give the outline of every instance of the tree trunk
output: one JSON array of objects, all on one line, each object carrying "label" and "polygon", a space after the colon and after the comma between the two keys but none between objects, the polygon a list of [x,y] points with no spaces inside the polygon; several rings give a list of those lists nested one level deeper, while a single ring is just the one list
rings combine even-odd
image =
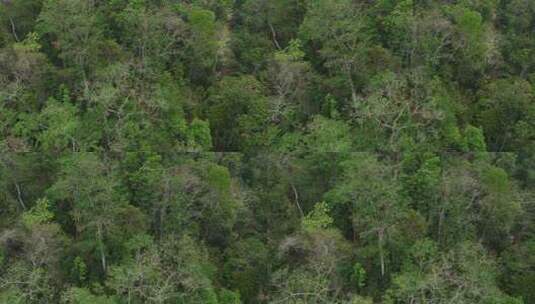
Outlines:
[{"label": "tree trunk", "polygon": [[441,208],[440,211],[439,215],[438,228],[438,232],[437,239],[439,243],[441,242],[441,238],[443,227],[444,216],[445,214],[444,208]]},{"label": "tree trunk", "polygon": [[357,95],[356,90],[352,76],[350,72],[348,72],[349,82],[350,82],[351,94],[352,101],[355,105],[357,102]]},{"label": "tree trunk", "polygon": [[22,192],[19,184],[17,183],[15,183],[15,187],[17,192],[17,198],[20,204],[24,211],[25,209],[26,211],[26,206],[22,198]]},{"label": "tree trunk", "polygon": [[385,273],[385,268],[384,253],[383,246],[384,232],[384,228],[381,228],[378,232],[378,240],[379,250],[380,262],[381,272],[381,276],[384,277]]},{"label": "tree trunk", "polygon": [[291,186],[294,193],[295,202],[298,209],[300,213],[301,217],[304,217],[304,214],[299,202],[298,193],[294,185],[292,183]]},{"label": "tree trunk", "polygon": [[99,223],[97,230],[98,244],[101,257],[101,265],[104,273],[106,273],[107,264],[106,261],[106,256],[104,250],[103,238],[102,233],[102,228],[100,224]]},{"label": "tree trunk", "polygon": [[12,33],[16,41],[19,42],[19,40],[18,36],[16,32],[16,28],[12,18],[11,17],[9,18],[10,22],[12,31]]},{"label": "tree trunk", "polygon": [[165,206],[163,206],[160,208],[159,221],[159,236],[161,240],[163,237],[164,230],[165,212]]}]

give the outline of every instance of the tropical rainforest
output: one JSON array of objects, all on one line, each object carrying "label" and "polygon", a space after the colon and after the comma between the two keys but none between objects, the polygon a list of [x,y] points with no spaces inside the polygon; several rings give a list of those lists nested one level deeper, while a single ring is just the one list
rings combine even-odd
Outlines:
[{"label": "tropical rainforest", "polygon": [[253,304],[535,304],[535,0],[0,0],[0,304],[58,303],[63,304]]}]

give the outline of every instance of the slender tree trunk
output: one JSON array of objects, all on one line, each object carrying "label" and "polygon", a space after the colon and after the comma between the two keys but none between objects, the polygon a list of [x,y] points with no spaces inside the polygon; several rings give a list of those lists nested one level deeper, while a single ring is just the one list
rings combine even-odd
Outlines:
[{"label": "slender tree trunk", "polygon": [[441,242],[441,238],[443,227],[443,223],[444,219],[445,211],[443,207],[441,207],[439,214],[438,228],[438,232],[437,239],[439,243]]},{"label": "slender tree trunk", "polygon": [[22,192],[19,184],[17,183],[15,183],[15,187],[17,192],[17,198],[20,204],[24,211],[25,209],[26,211],[26,206],[22,198]]},{"label": "slender tree trunk", "polygon": [[383,246],[384,232],[384,228],[381,228],[378,233],[378,240],[379,250],[380,262],[381,272],[381,276],[384,277],[385,273],[385,268],[384,253]]},{"label": "slender tree trunk", "polygon": [[293,190],[296,204],[302,218],[303,216],[304,218],[304,214],[299,202],[298,193],[294,185],[292,183],[291,186]]},{"label": "slender tree trunk", "polygon": [[103,238],[102,233],[102,228],[100,224],[99,223],[97,230],[98,244],[101,257],[101,265],[104,273],[106,273],[107,264],[106,261],[106,256],[104,250]]},{"label": "slender tree trunk", "polygon": [[163,232],[164,227],[165,215],[165,206],[163,206],[160,208],[159,221],[159,229],[160,239],[162,239],[164,231]]},{"label": "slender tree trunk", "polygon": [[9,18],[10,22],[12,31],[14,37],[17,42],[19,42],[19,40],[18,36],[16,32],[16,28],[12,18],[11,17]]},{"label": "slender tree trunk", "polygon": [[282,49],[277,39],[276,32],[272,25],[270,21],[268,19],[268,22],[267,22],[272,34],[272,38],[274,43],[278,50],[282,50]]},{"label": "slender tree trunk", "polygon": [[348,64],[348,66],[346,66],[346,71],[350,86],[352,102],[355,104],[357,103],[357,97],[356,88],[354,83],[353,78],[351,74],[351,64]]}]

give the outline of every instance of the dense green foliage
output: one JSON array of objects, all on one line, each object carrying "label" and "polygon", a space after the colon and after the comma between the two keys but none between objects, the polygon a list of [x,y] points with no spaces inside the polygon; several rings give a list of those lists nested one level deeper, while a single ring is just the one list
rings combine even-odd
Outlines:
[{"label": "dense green foliage", "polygon": [[535,6],[532,0],[47,0],[0,0],[0,304],[54,303],[75,304],[199,303],[390,304],[535,304]]}]

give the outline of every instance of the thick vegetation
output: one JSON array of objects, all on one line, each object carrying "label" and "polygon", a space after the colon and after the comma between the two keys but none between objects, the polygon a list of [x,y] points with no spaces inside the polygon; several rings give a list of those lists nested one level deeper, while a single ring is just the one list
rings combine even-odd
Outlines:
[{"label": "thick vegetation", "polygon": [[126,304],[161,303],[426,304],[535,304],[535,0],[0,0],[0,303]]}]

